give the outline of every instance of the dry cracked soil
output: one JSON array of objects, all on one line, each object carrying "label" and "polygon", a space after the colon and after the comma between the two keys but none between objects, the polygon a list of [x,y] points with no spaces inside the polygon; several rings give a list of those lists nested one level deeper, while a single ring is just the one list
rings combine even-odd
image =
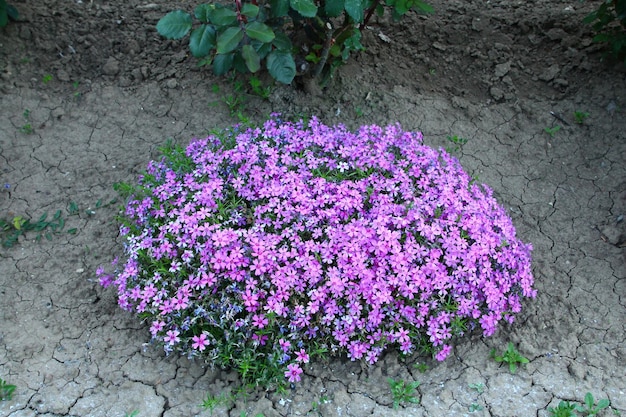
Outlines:
[{"label": "dry cracked soil", "polygon": [[[95,269],[123,252],[116,225],[115,181],[133,181],[168,138],[182,144],[237,121],[228,108],[236,97],[246,101],[235,107],[257,122],[271,113],[318,115],[327,124],[343,123],[352,128],[362,124],[401,123],[405,129],[422,131],[429,146],[451,146],[467,171],[491,187],[513,219],[522,240],[532,243],[537,298],[526,302],[518,320],[489,339],[475,333],[457,343],[451,358],[440,364],[421,356],[402,358],[392,352],[372,367],[338,358],[309,366],[299,386],[284,393],[257,391],[212,411],[215,416],[539,416],[544,417],[562,400],[581,403],[587,391],[612,403],[600,416],[626,414],[626,73],[624,66],[605,59],[581,19],[599,3],[570,0],[432,0],[437,13],[425,17],[411,13],[397,24],[384,17],[373,20],[364,32],[366,50],[340,69],[326,90],[308,93],[295,87],[273,86],[268,101],[233,89],[233,83],[196,66],[184,43],[161,39],[154,29],[158,18],[175,7],[192,10],[196,2],[159,0],[11,0],[22,15],[0,32],[0,215],[3,219],[52,217],[59,209],[64,229],[31,231],[9,248],[0,248],[0,378],[17,387],[10,400],[0,402],[0,416],[101,416],[180,417],[212,415],[199,406],[208,394],[227,393],[238,385],[234,372],[212,370],[186,358],[169,356],[150,344],[146,324],[117,307],[114,293],[97,285]],[[417,391],[420,404],[404,403],[394,410],[388,379],[422,382]],[[530,361],[513,374],[490,357],[491,348],[501,352],[509,341]],[[467,138],[467,144],[455,147],[447,137]],[[579,125],[574,112],[589,114]]]}]

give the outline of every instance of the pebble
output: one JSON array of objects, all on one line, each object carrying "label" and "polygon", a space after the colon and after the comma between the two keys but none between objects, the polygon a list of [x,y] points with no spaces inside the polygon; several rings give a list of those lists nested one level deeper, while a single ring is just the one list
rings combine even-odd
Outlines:
[{"label": "pebble", "polygon": [[120,70],[120,66],[118,61],[114,58],[110,57],[103,66],[102,69],[103,74],[106,75],[113,76],[118,74]]}]

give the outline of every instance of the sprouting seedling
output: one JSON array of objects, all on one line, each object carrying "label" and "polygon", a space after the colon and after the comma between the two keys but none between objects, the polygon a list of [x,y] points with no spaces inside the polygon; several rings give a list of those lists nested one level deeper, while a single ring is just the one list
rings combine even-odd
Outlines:
[{"label": "sprouting seedling", "polygon": [[203,402],[200,406],[207,411],[207,408],[212,416],[215,408],[219,406],[226,406],[234,400],[234,396],[223,393],[219,395],[213,395],[209,393]]},{"label": "sprouting seedling", "polygon": [[393,408],[397,409],[401,403],[412,403],[419,404],[419,398],[415,396],[415,390],[419,387],[420,383],[419,381],[414,381],[408,383],[402,380],[397,381],[389,377],[388,380],[391,390],[393,398]]},{"label": "sprouting seedling", "polygon": [[125,417],[137,417],[139,414],[139,410],[134,410],[129,413],[127,413],[126,412]]},{"label": "sprouting seedling", "polygon": [[574,120],[576,124],[583,124],[585,120],[589,117],[589,113],[580,111],[575,111],[574,114]]},{"label": "sprouting seedling", "polygon": [[0,401],[10,400],[12,399],[12,395],[16,388],[16,386],[11,384],[8,384],[7,382],[0,378]]},{"label": "sprouting seedling", "polygon": [[271,86],[264,86],[261,80],[257,77],[251,76],[249,79],[249,84],[252,89],[253,93],[266,100],[270,98],[271,92]]},{"label": "sprouting seedling", "polygon": [[42,82],[45,84],[49,83],[53,78],[54,77],[50,74],[45,74],[42,79]]},{"label": "sprouting seedling", "polygon": [[25,121],[25,123],[20,129],[21,132],[25,134],[31,134],[33,133],[33,129],[32,125],[30,121],[30,111],[29,109],[25,109],[23,113],[23,117]]},{"label": "sprouting seedling", "polygon": [[468,388],[475,390],[478,394],[482,394],[484,391],[485,385],[482,383],[471,383],[467,385],[470,387]]},{"label": "sprouting seedling", "polygon": [[551,417],[576,417],[575,410],[577,405],[572,404],[568,401],[560,401],[557,407],[552,407],[548,408],[548,412],[549,412]]},{"label": "sprouting seedling", "polygon": [[473,413],[474,412],[483,410],[483,407],[480,405],[476,403],[472,403],[469,407],[469,412]]},{"label": "sprouting seedling", "polygon": [[457,152],[462,149],[464,145],[468,142],[468,139],[455,135],[453,136],[448,136],[447,139],[453,146],[446,148],[446,149],[449,153],[453,151]]},{"label": "sprouting seedling", "polygon": [[509,364],[509,368],[511,373],[515,373],[518,365],[529,363],[529,360],[520,354],[514,346],[513,343],[509,342],[506,351],[501,355],[496,355],[495,349],[491,349],[491,357],[493,357],[495,361],[500,363],[505,362]]},{"label": "sprouting seedling", "polygon": [[544,131],[551,137],[553,137],[561,128],[561,126],[557,125],[556,125],[552,127],[548,127],[544,128]]},{"label": "sprouting seedling", "polygon": [[425,373],[429,368],[429,366],[427,364],[423,363],[417,363],[412,366],[419,371],[421,373]]},{"label": "sprouting seedling", "polygon": [[610,400],[606,399],[599,400],[597,404],[595,404],[595,400],[591,392],[587,392],[584,399],[585,406],[576,405],[575,409],[577,411],[585,413],[586,416],[596,415],[602,410],[610,406]]}]

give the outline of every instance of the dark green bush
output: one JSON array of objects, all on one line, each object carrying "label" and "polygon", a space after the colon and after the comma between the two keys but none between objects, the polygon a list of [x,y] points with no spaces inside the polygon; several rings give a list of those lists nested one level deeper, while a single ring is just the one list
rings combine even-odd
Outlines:
[{"label": "dark green bush", "polygon": [[[398,19],[412,9],[423,12],[432,12],[432,7],[420,0],[234,0],[224,4],[214,3],[197,5],[193,15],[181,10],[172,11],[159,20],[157,27],[158,33],[169,39],[181,39],[190,34],[189,47],[193,56],[201,59],[201,64],[212,66],[215,73],[221,75],[233,70],[243,73],[256,73],[264,66],[275,80],[288,84],[299,74],[323,80],[328,78],[335,68],[347,60],[351,52],[362,50],[361,31],[375,12],[382,15],[387,7],[394,18]],[[199,22],[195,26],[193,17]]]},{"label": "dark green bush", "polygon": [[626,63],[626,0],[604,0],[596,10],[588,15],[584,20],[585,23],[590,24],[597,33],[593,38],[595,42],[607,43],[609,47],[609,51],[611,55],[618,59],[624,59]]}]

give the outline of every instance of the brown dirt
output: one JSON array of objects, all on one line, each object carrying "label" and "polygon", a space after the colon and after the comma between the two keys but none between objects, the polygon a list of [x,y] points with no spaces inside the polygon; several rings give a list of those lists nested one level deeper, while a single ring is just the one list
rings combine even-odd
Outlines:
[{"label": "brown dirt", "polygon": [[[398,358],[393,352],[373,367],[338,359],[311,365],[298,389],[281,394],[257,392],[231,406],[217,406],[214,416],[318,416],[544,416],[562,400],[581,402],[586,392],[611,400],[613,409],[626,414],[626,220],[626,69],[604,60],[588,29],[579,22],[599,2],[438,0],[432,2],[438,13],[428,17],[411,14],[396,24],[385,18],[372,21],[365,34],[366,51],[350,61],[319,96],[285,86],[275,86],[268,102],[247,94],[244,113],[256,121],[275,111],[290,115],[317,115],[325,122],[349,125],[401,123],[405,129],[420,130],[432,146],[450,146],[445,137],[456,135],[469,140],[457,153],[466,170],[491,186],[512,217],[523,240],[533,242],[537,299],[527,303],[518,321],[487,340],[477,335],[459,342],[450,360],[438,364],[425,357]],[[0,416],[122,416],[138,409],[140,416],[181,416],[210,415],[198,406],[208,394],[227,392],[237,385],[234,374],[206,369],[199,363],[171,356],[150,345],[146,326],[117,307],[114,294],[97,286],[95,268],[122,253],[116,230],[113,182],[133,180],[168,137],[181,143],[236,122],[224,101],[233,94],[231,83],[195,66],[183,42],[162,40],[153,28],[160,16],[177,7],[193,10],[194,2],[123,0],[10,0],[21,12],[21,20],[0,31],[0,179],[0,218],[34,217],[60,210],[72,234],[62,232],[37,241],[33,232],[10,249],[0,248],[0,378],[18,386],[12,400],[0,402]],[[420,405],[404,405],[394,411],[387,378],[420,381]],[[514,375],[488,357],[491,347],[501,351],[510,340],[531,361]],[[582,126],[573,121],[575,110],[590,113]],[[421,374],[414,364],[427,363],[431,369]],[[559,125],[561,129],[551,136],[543,129]],[[468,384],[485,384],[481,394]],[[80,213],[70,214],[71,203],[76,203]],[[483,408],[470,414],[472,404]],[[561,114],[567,124],[550,114]]]}]

